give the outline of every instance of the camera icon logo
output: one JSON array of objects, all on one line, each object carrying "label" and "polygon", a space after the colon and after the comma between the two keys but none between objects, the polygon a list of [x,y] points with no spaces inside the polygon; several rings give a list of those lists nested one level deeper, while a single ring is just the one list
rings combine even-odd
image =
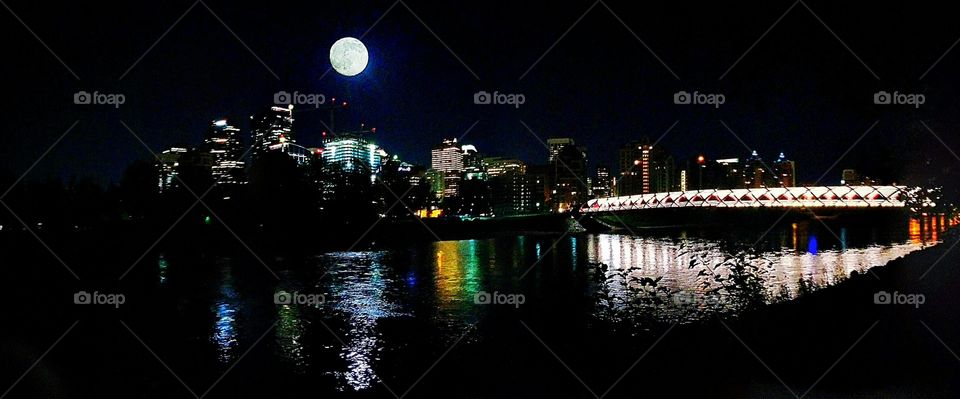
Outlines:
[{"label": "camera icon logo", "polygon": [[873,97],[874,104],[891,104],[892,100],[892,96],[887,92],[882,90],[875,93]]},{"label": "camera icon logo", "polygon": [[673,295],[673,299],[675,304],[679,306],[691,305],[696,302],[696,298],[693,292],[685,291],[679,291]]},{"label": "camera icon logo", "polygon": [[492,295],[484,291],[478,291],[474,296],[474,303],[480,305],[487,305],[492,303]]},{"label": "camera icon logo", "polygon": [[274,303],[278,305],[291,305],[293,301],[293,296],[289,293],[285,291],[279,291],[274,294]]},{"label": "camera icon logo", "polygon": [[92,295],[85,291],[79,291],[74,294],[74,304],[83,305],[92,304]]},{"label": "camera icon logo", "polygon": [[292,102],[292,97],[290,93],[285,91],[280,91],[275,93],[274,94],[274,103],[277,105],[290,105]]},{"label": "camera icon logo", "polygon": [[473,96],[474,104],[483,105],[492,104],[492,98],[491,94],[482,90],[477,92]]},{"label": "camera icon logo", "polygon": [[85,91],[81,91],[74,93],[73,99],[75,104],[82,105],[87,105],[92,103],[92,98],[91,94]]},{"label": "camera icon logo", "polygon": [[673,100],[674,104],[691,104],[692,97],[688,92],[684,91],[679,91],[673,94]]},{"label": "camera icon logo", "polygon": [[881,291],[874,294],[874,304],[883,305],[892,304],[892,298],[891,294],[885,291]]}]

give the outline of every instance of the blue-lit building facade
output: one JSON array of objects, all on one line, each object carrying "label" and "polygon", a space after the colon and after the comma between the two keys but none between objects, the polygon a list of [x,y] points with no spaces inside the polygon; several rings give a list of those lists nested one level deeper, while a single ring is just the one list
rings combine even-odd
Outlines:
[{"label": "blue-lit building facade", "polygon": [[362,133],[338,133],[338,134],[325,136],[322,157],[325,169],[334,169],[348,173],[367,173],[373,176],[379,172],[387,153],[374,143],[370,142]]}]

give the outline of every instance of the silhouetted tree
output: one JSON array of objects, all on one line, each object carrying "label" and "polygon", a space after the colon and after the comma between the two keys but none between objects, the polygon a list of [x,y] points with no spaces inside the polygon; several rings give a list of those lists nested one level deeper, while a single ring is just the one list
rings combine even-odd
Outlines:
[{"label": "silhouetted tree", "polygon": [[124,219],[143,219],[156,214],[159,198],[159,174],[154,164],[144,161],[136,161],[127,168],[122,175],[120,183],[117,189],[119,198],[119,209],[120,217]]}]

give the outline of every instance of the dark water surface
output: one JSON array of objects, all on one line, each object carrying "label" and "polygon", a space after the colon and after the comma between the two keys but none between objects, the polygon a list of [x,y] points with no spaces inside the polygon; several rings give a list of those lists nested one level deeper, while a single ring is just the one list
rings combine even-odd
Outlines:
[{"label": "dark water surface", "polygon": [[[920,232],[917,225],[876,228],[837,226],[828,229],[814,222],[774,229],[771,233],[670,231],[642,235],[612,234],[532,235],[427,243],[350,252],[333,252],[291,256],[157,248],[140,266],[151,281],[141,292],[129,293],[119,312],[88,311],[77,316],[83,323],[52,359],[62,362],[60,368],[39,367],[16,391],[28,396],[31,389],[42,392],[39,396],[70,397],[76,392],[98,392],[114,397],[114,389],[130,389],[144,397],[182,397],[199,396],[224,397],[241,395],[281,397],[315,394],[320,396],[511,397],[548,394],[566,397],[593,397],[588,388],[622,385],[630,390],[613,392],[612,397],[636,391],[638,382],[621,375],[666,330],[715,318],[727,318],[826,287],[938,242],[937,232]],[[15,364],[25,364],[69,325],[76,311],[66,310],[59,322],[44,321],[43,339],[15,350],[4,348]],[[282,303],[284,295],[311,303]]]}]

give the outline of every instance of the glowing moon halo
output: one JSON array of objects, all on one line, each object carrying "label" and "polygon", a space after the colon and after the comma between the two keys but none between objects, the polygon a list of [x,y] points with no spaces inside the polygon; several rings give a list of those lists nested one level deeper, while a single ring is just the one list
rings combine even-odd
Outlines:
[{"label": "glowing moon halo", "polygon": [[366,67],[369,59],[369,55],[367,49],[361,41],[352,37],[345,37],[336,41],[330,48],[330,60],[332,68],[342,75],[347,76],[354,76],[362,72]]}]

